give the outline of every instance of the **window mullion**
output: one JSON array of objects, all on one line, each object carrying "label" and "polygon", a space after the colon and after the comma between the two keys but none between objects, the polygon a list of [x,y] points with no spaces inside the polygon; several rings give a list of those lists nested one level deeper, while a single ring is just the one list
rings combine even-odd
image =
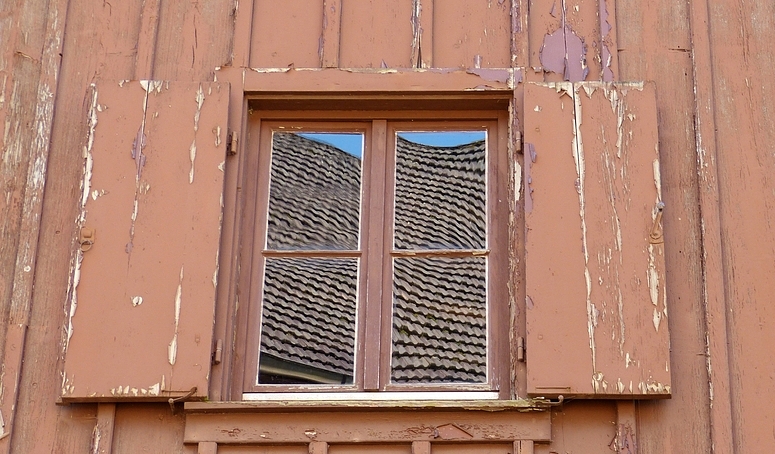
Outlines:
[{"label": "window mullion", "polygon": [[367,231],[363,232],[366,240],[364,258],[361,270],[366,273],[365,326],[365,334],[360,346],[363,351],[363,389],[367,391],[375,391],[380,389],[380,361],[383,355],[374,355],[375,350],[380,352],[385,348],[381,344],[381,303],[383,299],[383,272],[382,261],[384,254],[384,231],[382,227],[387,221],[385,217],[386,170],[387,126],[386,120],[373,120],[371,140],[369,193],[365,197],[368,208]]}]

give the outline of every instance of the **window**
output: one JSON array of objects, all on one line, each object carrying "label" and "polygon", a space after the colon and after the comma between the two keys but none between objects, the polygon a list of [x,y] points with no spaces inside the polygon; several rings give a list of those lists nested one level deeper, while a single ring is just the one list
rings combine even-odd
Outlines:
[{"label": "window", "polygon": [[498,135],[498,112],[477,120],[458,118],[440,120],[425,112],[424,119],[411,121],[402,117],[331,121],[287,119],[273,111],[269,117],[256,113],[251,117],[250,140],[255,176],[253,215],[246,218],[244,231],[252,230],[252,244],[243,244],[243,268],[250,269],[242,283],[249,289],[250,316],[244,336],[246,363],[242,387],[246,398],[271,398],[270,393],[325,392],[336,399],[364,391],[386,391],[390,398],[420,391],[433,393],[434,398],[461,398],[461,391],[474,398],[508,396],[507,302],[507,225],[505,147]]}]

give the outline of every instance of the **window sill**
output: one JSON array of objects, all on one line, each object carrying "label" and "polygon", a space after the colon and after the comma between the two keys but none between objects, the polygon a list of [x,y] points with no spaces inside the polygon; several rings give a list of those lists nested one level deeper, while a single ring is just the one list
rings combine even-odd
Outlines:
[{"label": "window sill", "polygon": [[385,399],[375,400],[362,399],[340,400],[313,400],[278,400],[246,401],[212,402],[185,402],[184,408],[187,413],[210,413],[266,411],[274,411],[278,410],[289,411],[308,411],[312,409],[328,411],[333,410],[358,411],[383,410],[451,410],[506,411],[512,410],[522,412],[547,410],[553,404],[547,400],[529,399],[504,400],[488,399],[428,400],[389,400]]}]

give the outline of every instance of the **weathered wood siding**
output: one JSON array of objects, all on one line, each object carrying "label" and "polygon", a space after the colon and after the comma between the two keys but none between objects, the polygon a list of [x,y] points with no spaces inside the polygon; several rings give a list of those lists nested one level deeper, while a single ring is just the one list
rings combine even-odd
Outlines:
[{"label": "weathered wood siding", "polygon": [[[775,5],[755,0],[634,1],[540,0],[411,1],[343,0],[276,2],[265,0],[168,1],[8,0],[0,3],[0,188],[0,356],[0,452],[88,452],[91,447],[112,452],[196,452],[196,445],[183,445],[185,418],[165,404],[95,404],[55,405],[60,392],[71,253],[74,243],[86,126],[86,89],[93,80],[153,79],[211,81],[218,65],[265,67],[458,68],[520,67],[525,80],[652,80],[656,83],[664,216],[665,251],[672,372],[672,400],[615,403],[610,401],[571,402],[552,410],[552,443],[535,443],[535,452],[606,452],[611,446],[623,453],[637,444],[637,452],[774,452],[775,398],[769,397],[775,371],[767,346],[775,344],[775,310],[769,300],[774,292],[775,222],[774,94]],[[373,452],[459,452],[454,445],[370,445]],[[310,452],[304,447],[231,447],[217,452]],[[471,452],[531,452],[534,446],[496,445],[471,447]],[[524,262],[516,262],[515,296],[524,295]],[[519,304],[514,311],[518,335],[524,335],[524,314]],[[331,445],[328,452],[363,452],[362,447]],[[522,232],[524,220],[517,214],[514,231]]]}]

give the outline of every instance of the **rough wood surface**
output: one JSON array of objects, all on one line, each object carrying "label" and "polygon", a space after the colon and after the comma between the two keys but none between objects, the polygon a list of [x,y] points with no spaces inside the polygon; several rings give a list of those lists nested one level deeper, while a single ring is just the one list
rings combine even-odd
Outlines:
[{"label": "rough wood surface", "polygon": [[[637,409],[640,426],[638,441],[642,452],[710,452],[708,373],[706,369],[703,293],[702,241],[695,135],[693,116],[695,106],[691,52],[692,42],[689,4],[667,0],[653,1],[646,6],[642,1],[620,0],[616,4],[619,51],[619,77],[624,80],[654,80],[657,87],[657,103],[662,169],[663,199],[668,208],[663,215],[667,277],[673,390],[677,390],[669,402],[641,402]],[[718,276],[707,283],[718,290],[724,284]],[[714,369],[720,370],[720,364],[715,364]],[[713,125],[705,125],[712,132]]]},{"label": "rough wood surface", "polygon": [[[775,438],[771,432],[775,421],[775,409],[771,396],[762,396],[762,391],[773,387],[775,366],[769,346],[775,344],[775,319],[773,265],[775,261],[775,181],[772,177],[775,170],[775,158],[772,154],[775,89],[772,80],[775,75],[775,59],[773,53],[775,4],[750,0],[729,0],[722,3],[692,1],[692,30],[698,52],[695,56],[698,97],[698,105],[701,205],[708,247],[705,265],[708,302],[709,366],[713,385],[711,417],[713,440],[719,453],[731,444],[738,452],[775,451]],[[714,177],[717,176],[718,192],[713,193]],[[725,374],[725,355],[729,362],[729,373]],[[727,428],[729,414],[732,420],[731,432]],[[708,31],[707,48],[702,37]],[[717,219],[713,210],[717,205],[719,210]],[[721,235],[719,242],[714,238],[718,231]],[[706,6],[707,16],[701,15]]]},{"label": "rough wood surface", "polygon": [[368,443],[430,441],[457,442],[490,442],[523,439],[542,441],[549,441],[550,424],[548,412],[470,412],[450,411],[408,412],[395,411],[391,412],[366,412],[254,413],[209,414],[205,413],[187,414],[184,439],[186,443],[197,443],[203,441],[215,441],[221,443],[285,444],[324,441],[332,444],[358,442]]}]

